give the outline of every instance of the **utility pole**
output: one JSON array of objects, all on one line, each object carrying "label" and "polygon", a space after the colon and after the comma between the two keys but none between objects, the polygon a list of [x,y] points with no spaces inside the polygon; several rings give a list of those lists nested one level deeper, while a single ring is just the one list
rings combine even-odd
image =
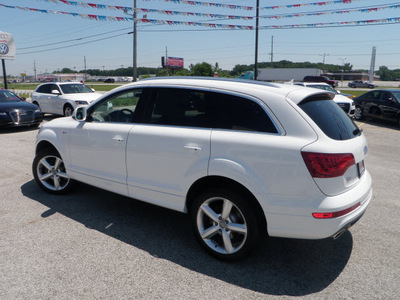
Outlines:
[{"label": "utility pole", "polygon": [[35,83],[37,80],[37,72],[35,60],[34,61],[34,73]]},{"label": "utility pole", "polygon": [[273,47],[274,37],[272,34],[271,41],[271,68],[273,68]]},{"label": "utility pole", "polygon": [[256,26],[255,31],[256,29],[255,42],[255,59],[254,76],[254,80],[257,80],[258,70],[258,64],[257,66],[258,58],[258,40],[259,14],[259,0],[257,0],[256,3]]},{"label": "utility pole", "polygon": [[84,71],[85,69],[84,79],[85,83],[87,81],[86,74],[87,67],[86,69],[87,65],[86,67],[86,56],[84,56]]},{"label": "utility pole", "polygon": [[343,80],[344,66],[344,61],[347,59],[345,58],[340,58],[338,59],[342,61],[342,72],[341,77],[342,85],[343,87]]},{"label": "utility pole", "polygon": [[136,82],[137,80],[137,22],[136,17],[137,19],[136,4],[136,0],[134,0],[133,5],[134,10],[133,13],[133,36],[134,34],[133,41],[133,82]]}]

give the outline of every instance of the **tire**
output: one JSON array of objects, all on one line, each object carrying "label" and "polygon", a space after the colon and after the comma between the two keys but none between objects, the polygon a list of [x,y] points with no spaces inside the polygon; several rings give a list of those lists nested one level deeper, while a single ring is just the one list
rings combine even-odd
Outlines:
[{"label": "tire", "polygon": [[232,191],[221,189],[214,189],[206,192],[200,195],[195,199],[190,212],[196,238],[204,249],[212,255],[222,260],[230,261],[234,261],[242,259],[250,253],[260,241],[260,237],[261,221],[258,216],[257,212],[249,202],[249,197],[243,196]]},{"label": "tire", "polygon": [[74,183],[73,179],[70,179],[66,172],[63,160],[57,151],[51,148],[46,148],[37,154],[33,162],[32,169],[34,177],[36,181],[40,188],[49,193],[54,194],[64,194],[70,191]]},{"label": "tire", "polygon": [[373,89],[375,87],[373,86],[368,86],[368,88]]},{"label": "tire", "polygon": [[66,105],[64,109],[64,116],[71,116],[74,110],[73,110],[72,106],[68,105]]},{"label": "tire", "polygon": [[363,112],[361,107],[360,106],[356,106],[354,114],[354,119],[357,120],[362,120],[363,118]]}]

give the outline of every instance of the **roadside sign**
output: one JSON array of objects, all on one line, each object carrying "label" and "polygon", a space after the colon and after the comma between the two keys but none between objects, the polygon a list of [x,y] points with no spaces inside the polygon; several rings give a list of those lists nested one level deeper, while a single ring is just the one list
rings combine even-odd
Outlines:
[{"label": "roadside sign", "polygon": [[15,59],[16,49],[12,34],[0,31],[0,59],[4,60],[5,59],[13,60]]}]

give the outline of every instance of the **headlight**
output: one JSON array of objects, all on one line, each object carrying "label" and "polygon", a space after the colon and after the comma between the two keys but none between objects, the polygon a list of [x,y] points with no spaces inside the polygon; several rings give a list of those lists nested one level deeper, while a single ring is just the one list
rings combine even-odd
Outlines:
[{"label": "headlight", "polygon": [[7,113],[5,112],[0,112],[0,116],[7,116]]},{"label": "headlight", "polygon": [[41,110],[39,109],[37,109],[33,112],[36,113],[41,113]]},{"label": "headlight", "polygon": [[88,102],[86,101],[76,101],[74,102],[78,105],[88,105]]}]

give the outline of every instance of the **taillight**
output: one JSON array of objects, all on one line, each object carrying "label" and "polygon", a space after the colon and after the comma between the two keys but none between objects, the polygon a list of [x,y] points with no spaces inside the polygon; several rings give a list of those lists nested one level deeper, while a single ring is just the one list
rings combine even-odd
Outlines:
[{"label": "taillight", "polygon": [[339,154],[313,153],[315,152],[302,152],[302,156],[305,163],[312,177],[319,178],[330,178],[342,176],[346,172],[348,168],[355,164],[355,160],[353,154],[349,153]]}]

